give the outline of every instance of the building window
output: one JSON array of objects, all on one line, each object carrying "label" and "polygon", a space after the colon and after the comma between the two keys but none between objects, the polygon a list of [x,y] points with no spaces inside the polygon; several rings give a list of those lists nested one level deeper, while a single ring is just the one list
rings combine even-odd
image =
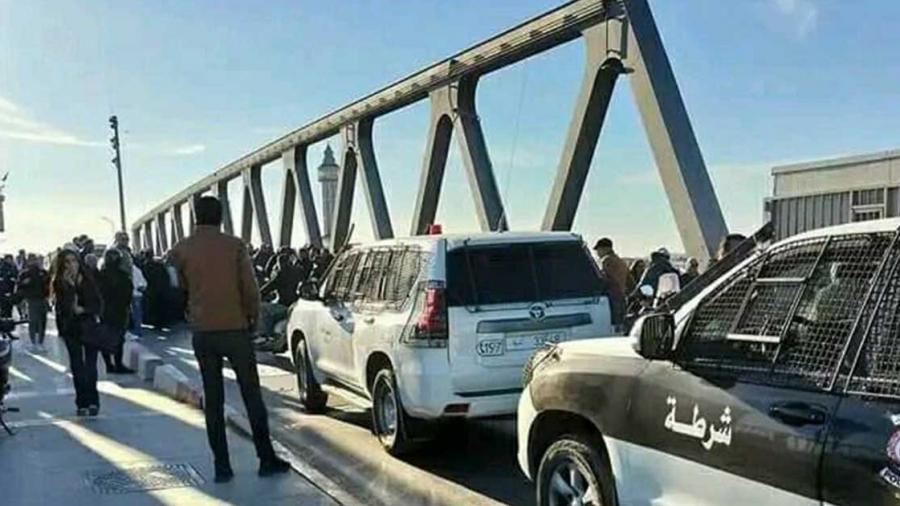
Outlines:
[{"label": "building window", "polygon": [[877,188],[879,189],[861,190],[852,191],[851,210],[851,221],[856,222],[881,219],[885,217],[886,213],[886,188]]}]

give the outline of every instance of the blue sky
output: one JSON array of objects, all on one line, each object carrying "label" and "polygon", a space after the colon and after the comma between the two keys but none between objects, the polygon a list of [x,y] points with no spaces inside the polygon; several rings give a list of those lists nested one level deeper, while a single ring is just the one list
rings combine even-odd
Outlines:
[{"label": "blue sky", "polygon": [[[6,233],[0,249],[49,249],[83,231],[105,241],[117,216],[115,174],[109,161],[107,117],[113,112],[120,117],[129,219],[136,218],[168,195],[269,140],[359,96],[556,5],[548,0],[453,1],[353,0],[337,3],[301,1],[0,0],[0,172],[11,171],[6,196]],[[762,222],[762,199],[771,192],[770,167],[778,163],[896,148],[900,142],[900,2],[809,0],[650,0],[654,13],[730,228],[747,233]],[[583,70],[584,47],[575,42],[483,78],[477,103],[497,177],[514,230],[539,227]],[[625,254],[641,254],[660,245],[682,249],[626,80],[618,85],[575,225],[590,239],[609,234]],[[376,121],[376,148],[395,232],[407,234],[424,150],[429,108],[423,102]],[[461,162],[453,148],[438,217],[448,231],[473,230],[477,224]],[[264,171],[271,220],[277,219],[278,171],[274,165]],[[372,237],[364,201],[357,193],[354,217],[358,241]],[[310,164],[317,165],[324,143],[312,148]]]}]

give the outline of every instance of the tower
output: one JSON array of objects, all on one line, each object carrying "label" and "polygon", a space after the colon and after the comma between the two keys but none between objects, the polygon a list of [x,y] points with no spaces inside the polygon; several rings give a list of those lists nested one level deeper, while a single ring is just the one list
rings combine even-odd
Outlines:
[{"label": "tower", "polygon": [[340,167],[336,162],[330,145],[327,145],[324,153],[323,160],[318,169],[318,181],[320,182],[322,191],[322,215],[323,230],[322,237],[323,243],[330,248],[331,230],[333,221],[337,190],[338,178]]}]

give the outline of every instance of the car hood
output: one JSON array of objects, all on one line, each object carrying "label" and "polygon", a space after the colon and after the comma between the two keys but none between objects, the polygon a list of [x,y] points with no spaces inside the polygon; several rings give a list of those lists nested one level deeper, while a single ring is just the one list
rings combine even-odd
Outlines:
[{"label": "car hood", "polygon": [[608,337],[577,340],[560,343],[558,346],[561,351],[563,356],[571,356],[575,355],[588,356],[608,356],[630,358],[640,358],[633,347],[633,338],[626,336],[619,337]]}]

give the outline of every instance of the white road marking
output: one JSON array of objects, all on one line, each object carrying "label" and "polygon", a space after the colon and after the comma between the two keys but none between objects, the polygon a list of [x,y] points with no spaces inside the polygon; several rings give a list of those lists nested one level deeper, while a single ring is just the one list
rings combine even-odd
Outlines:
[{"label": "white road marking", "polygon": [[19,379],[23,380],[27,382],[35,382],[32,378],[26,374],[20,371],[15,367],[10,367],[9,371],[11,375]]},{"label": "white road marking", "polygon": [[63,422],[71,422],[114,419],[123,419],[153,417],[166,417],[170,415],[156,411],[145,411],[145,412],[114,414],[106,414],[102,413],[96,416],[88,418],[75,416],[59,416],[44,412],[38,412],[38,417],[29,419],[12,421],[7,420],[7,424],[14,429],[48,426],[58,425]]}]

